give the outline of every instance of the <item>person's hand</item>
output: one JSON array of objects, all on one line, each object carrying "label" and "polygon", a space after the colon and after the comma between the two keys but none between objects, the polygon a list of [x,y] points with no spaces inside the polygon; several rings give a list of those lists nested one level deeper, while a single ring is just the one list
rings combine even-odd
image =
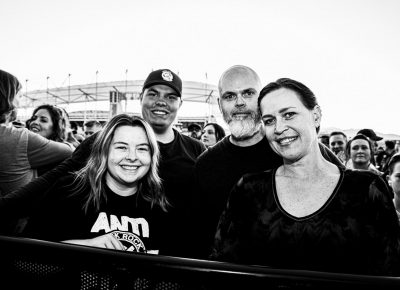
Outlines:
[{"label": "person's hand", "polygon": [[119,250],[124,251],[126,247],[111,233],[107,233],[109,234],[102,235],[91,239],[73,240],[69,240],[63,241],[66,243],[76,244],[102,248]]}]

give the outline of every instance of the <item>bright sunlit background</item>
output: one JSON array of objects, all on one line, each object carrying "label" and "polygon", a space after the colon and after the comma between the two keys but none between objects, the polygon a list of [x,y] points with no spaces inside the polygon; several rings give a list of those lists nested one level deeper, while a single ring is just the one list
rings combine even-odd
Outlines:
[{"label": "bright sunlit background", "polygon": [[241,64],[249,66],[258,72],[264,84],[282,77],[289,77],[301,81],[312,89],[317,96],[323,112],[322,127],[353,128],[371,128],[378,132],[400,134],[398,123],[400,96],[400,0],[284,0],[278,1],[256,0],[204,0],[200,1],[180,0],[148,0],[144,1],[120,0],[107,1],[103,0],[39,0],[33,1],[11,0],[2,2],[0,10],[0,68],[17,76],[26,90],[46,89],[47,83],[51,87],[90,83],[95,82],[96,74],[99,82],[144,79],[152,69],[169,68],[180,74],[183,80],[205,82],[216,85],[222,72],[232,65]]}]

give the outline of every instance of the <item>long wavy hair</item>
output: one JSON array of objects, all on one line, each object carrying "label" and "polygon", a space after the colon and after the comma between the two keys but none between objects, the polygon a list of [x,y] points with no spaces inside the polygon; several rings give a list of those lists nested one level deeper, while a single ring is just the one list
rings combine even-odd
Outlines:
[{"label": "long wavy hair", "polygon": [[64,109],[48,104],[44,104],[39,106],[35,108],[32,114],[31,118],[26,121],[26,127],[29,128],[34,116],[39,110],[44,109],[48,111],[52,121],[53,125],[53,131],[51,135],[47,139],[59,142],[64,142],[67,138],[67,128],[69,125],[69,120]]},{"label": "long wavy hair", "polygon": [[151,161],[150,168],[146,175],[138,182],[137,198],[141,197],[146,201],[150,202],[152,207],[157,204],[166,212],[169,205],[162,188],[161,179],[158,174],[159,154],[159,150],[155,134],[150,126],[145,120],[140,117],[132,116],[125,114],[120,114],[113,117],[99,133],[94,141],[92,151],[88,161],[85,167],[75,173],[75,180],[78,192],[88,187],[91,189],[83,208],[86,213],[91,206],[98,210],[102,204],[107,202],[107,197],[105,189],[106,185],[105,178],[107,171],[107,164],[110,147],[116,129],[121,126],[125,126],[140,127],[144,129],[150,145]]},{"label": "long wavy hair", "polygon": [[8,117],[15,108],[14,101],[15,97],[22,87],[20,83],[16,77],[9,73],[2,70],[0,70],[0,123],[4,123],[7,121]]}]

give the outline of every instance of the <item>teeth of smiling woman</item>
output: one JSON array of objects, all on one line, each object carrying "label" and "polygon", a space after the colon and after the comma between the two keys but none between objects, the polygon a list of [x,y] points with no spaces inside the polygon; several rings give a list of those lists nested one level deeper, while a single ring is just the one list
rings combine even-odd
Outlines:
[{"label": "teeth of smiling woman", "polygon": [[166,115],[167,113],[163,111],[153,111],[154,114],[161,115]]},{"label": "teeth of smiling woman", "polygon": [[296,139],[296,137],[291,137],[287,138],[284,138],[280,140],[279,139],[279,143],[282,145],[285,145],[290,143]]},{"label": "teeth of smiling woman", "polygon": [[131,170],[135,170],[139,167],[137,166],[133,166],[125,165],[120,166],[125,169]]}]

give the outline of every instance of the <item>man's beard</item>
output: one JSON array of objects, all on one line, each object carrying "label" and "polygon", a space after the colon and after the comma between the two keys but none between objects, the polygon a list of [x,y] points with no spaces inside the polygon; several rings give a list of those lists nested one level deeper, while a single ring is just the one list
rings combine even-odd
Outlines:
[{"label": "man's beard", "polygon": [[225,118],[225,121],[227,121],[232,137],[236,140],[244,140],[249,139],[254,136],[254,135],[260,131],[261,124],[261,120],[259,114],[255,112],[251,112],[251,116],[249,116],[241,120],[237,120],[231,117]]}]

